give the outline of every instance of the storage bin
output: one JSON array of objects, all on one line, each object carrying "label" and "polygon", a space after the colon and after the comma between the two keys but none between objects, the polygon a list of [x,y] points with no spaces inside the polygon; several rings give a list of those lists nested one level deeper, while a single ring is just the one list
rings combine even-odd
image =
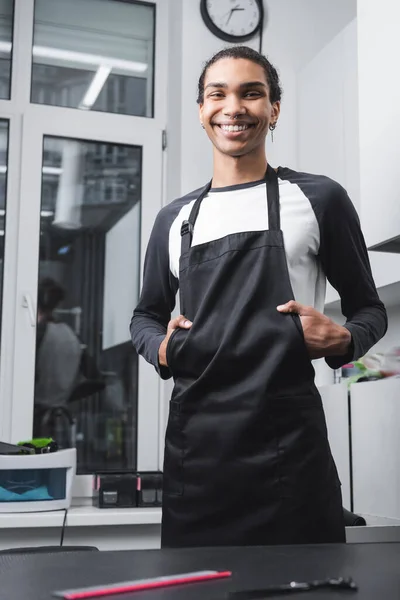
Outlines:
[{"label": "storage bin", "polygon": [[76,470],[76,449],[72,448],[46,454],[24,455],[0,455],[0,512],[32,512],[64,509],[69,508],[71,501],[72,485]]}]

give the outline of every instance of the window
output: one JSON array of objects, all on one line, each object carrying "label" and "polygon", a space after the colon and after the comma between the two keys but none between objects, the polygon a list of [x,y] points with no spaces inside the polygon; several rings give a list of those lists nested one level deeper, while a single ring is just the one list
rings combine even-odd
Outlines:
[{"label": "window", "polygon": [[98,469],[136,469],[136,447],[138,380],[138,358],[130,343],[128,325],[133,306],[137,301],[139,292],[140,244],[141,147],[91,142],[45,136],[43,153],[36,347],[34,437],[53,436],[63,447],[76,446],[78,454],[78,473],[90,473]]},{"label": "window", "polygon": [[0,99],[10,99],[11,75],[12,38],[14,1],[12,0],[1,0],[0,3]]},{"label": "window", "polygon": [[[118,469],[154,471],[161,465],[159,433],[163,426],[162,391],[156,371],[136,355],[130,341],[129,322],[138,298],[145,251],[153,224],[163,202],[163,166],[162,133],[166,121],[167,3],[163,0],[136,1],[117,0],[15,0],[15,34],[11,40],[12,2],[0,0],[0,82],[5,83],[1,62],[15,56],[11,99],[0,99],[0,230],[8,233],[0,236],[0,288],[4,285],[2,300],[0,386],[0,439],[14,443],[31,438],[33,432],[53,435],[61,445],[76,443],[79,472],[85,495],[92,471]],[[6,37],[5,15],[7,5],[9,29]]]},{"label": "window", "polygon": [[153,69],[155,10],[154,5],[114,0],[36,0],[35,7],[31,101],[35,103],[146,117],[153,117]]}]

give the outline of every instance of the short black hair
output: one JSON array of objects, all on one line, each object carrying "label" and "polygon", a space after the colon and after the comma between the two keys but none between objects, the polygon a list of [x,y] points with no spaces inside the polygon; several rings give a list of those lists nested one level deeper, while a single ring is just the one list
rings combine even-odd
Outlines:
[{"label": "short black hair", "polygon": [[51,315],[54,310],[64,299],[66,294],[64,288],[51,278],[44,278],[39,282],[38,289],[38,307],[43,313]]},{"label": "short black hair", "polygon": [[200,104],[204,102],[204,83],[206,74],[208,69],[219,60],[227,58],[240,59],[246,59],[258,64],[264,69],[269,88],[269,93],[271,104],[281,100],[282,90],[277,70],[264,55],[246,46],[235,46],[225,48],[218,52],[207,61],[204,66],[198,82],[198,92],[197,103]]}]

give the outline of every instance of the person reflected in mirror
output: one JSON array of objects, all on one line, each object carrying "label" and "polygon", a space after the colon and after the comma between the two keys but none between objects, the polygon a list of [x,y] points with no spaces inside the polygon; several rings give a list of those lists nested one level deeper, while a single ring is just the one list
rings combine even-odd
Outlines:
[{"label": "person reflected in mirror", "polygon": [[34,436],[48,435],[43,429],[43,419],[52,409],[61,408],[65,409],[65,414],[68,414],[67,404],[78,382],[82,356],[82,345],[79,339],[70,326],[56,318],[55,311],[65,297],[65,289],[51,278],[44,278],[39,283],[38,294],[36,356],[35,387]]}]

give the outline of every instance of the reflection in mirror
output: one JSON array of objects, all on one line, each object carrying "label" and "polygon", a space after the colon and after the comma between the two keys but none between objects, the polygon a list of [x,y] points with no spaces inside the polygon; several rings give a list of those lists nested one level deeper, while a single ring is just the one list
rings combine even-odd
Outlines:
[{"label": "reflection in mirror", "polygon": [[136,464],[137,385],[137,357],[130,344],[129,325],[131,309],[138,297],[139,274],[141,173],[141,147],[56,138],[45,136],[43,152],[40,250],[35,385],[34,436],[53,436],[61,447],[77,446],[79,473],[89,473],[99,469],[134,469]]},{"label": "reflection in mirror", "polygon": [[139,3],[107,0],[35,0],[35,11],[31,101],[35,103],[147,117],[153,117],[153,67],[155,6]]},{"label": "reflection in mirror", "polygon": [[5,120],[0,120],[0,328],[1,326],[3,287],[3,273],[4,257],[5,235],[6,208],[7,194],[7,176],[8,154],[8,141],[9,123]]}]

